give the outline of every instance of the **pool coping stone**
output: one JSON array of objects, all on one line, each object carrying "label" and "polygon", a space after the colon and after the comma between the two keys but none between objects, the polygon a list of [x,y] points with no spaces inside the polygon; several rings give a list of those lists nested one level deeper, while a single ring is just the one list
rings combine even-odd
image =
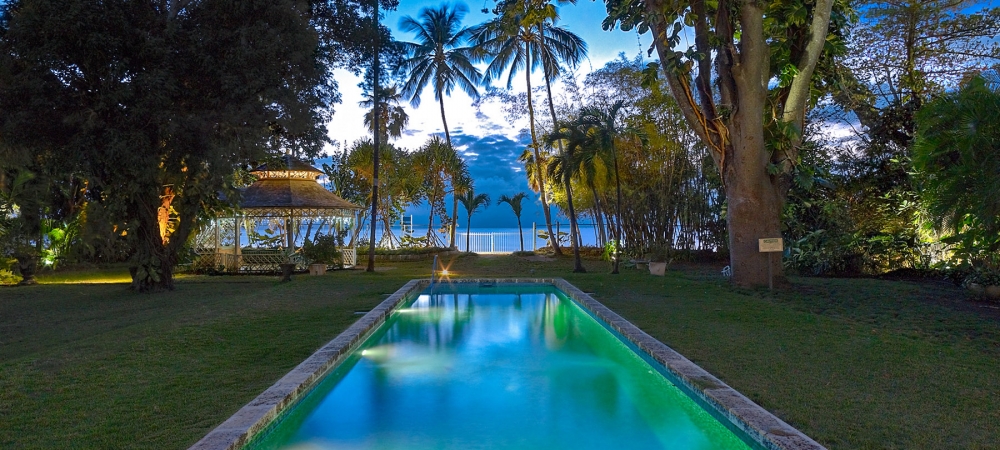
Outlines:
[{"label": "pool coping stone", "polygon": [[[514,283],[551,284],[559,289],[659,363],[691,392],[761,446],[770,450],[818,450],[824,447],[658,340],[649,335],[578,288],[561,278],[477,278],[447,280],[452,284],[503,284]],[[192,446],[188,450],[238,450],[264,429],[288,407],[294,404],[373,333],[412,293],[421,291],[431,284],[430,279],[416,279],[408,282],[332,340],[326,344],[225,421]]]},{"label": "pool coping stone", "polygon": [[552,283],[658,362],[704,402],[713,407],[739,429],[764,448],[776,450],[819,450],[825,447],[771,413],[671,348],[643,331],[575,286],[560,278]]}]

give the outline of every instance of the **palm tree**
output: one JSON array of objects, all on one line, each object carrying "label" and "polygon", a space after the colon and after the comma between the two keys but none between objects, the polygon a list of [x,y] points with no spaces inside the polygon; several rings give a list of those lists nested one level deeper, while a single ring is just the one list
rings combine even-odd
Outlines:
[{"label": "palm tree", "polygon": [[[381,88],[378,96],[380,103],[380,129],[379,131],[381,139],[387,142],[390,137],[395,138],[401,137],[403,130],[408,123],[409,118],[405,111],[399,103],[402,99],[402,94],[399,93],[396,86],[389,86],[391,87]],[[375,127],[372,119],[374,115],[374,98],[368,91],[363,94],[363,100],[359,102],[359,106],[370,110],[364,114],[364,124],[370,131],[375,132]]]},{"label": "palm tree", "polygon": [[[545,21],[557,19],[553,9],[547,8],[548,2],[543,0],[512,0],[502,3],[497,9],[498,17],[473,28],[472,35],[476,47],[482,55],[493,57],[485,72],[485,83],[508,72],[507,83],[508,90],[512,85],[514,78],[520,70],[524,70],[527,90],[527,102],[529,118],[529,127],[537,172],[543,178],[541,183],[544,187],[545,172],[542,168],[545,160],[541,154],[535,126],[535,119],[530,74],[541,65],[544,73],[551,107],[551,96],[550,79],[559,73],[559,60],[566,61],[575,66],[586,54],[586,45],[580,37],[562,27],[551,26],[546,33]],[[551,244],[556,254],[561,254],[557,238],[553,231],[547,196],[543,188],[540,194]],[[554,106],[551,111],[555,120]]]},{"label": "palm tree", "polygon": [[[363,139],[358,141],[352,146],[345,162],[349,170],[364,184],[371,187],[368,195],[378,195],[377,198],[368,197],[365,203],[376,204],[377,208],[370,216],[372,228],[378,223],[384,227],[384,231],[378,241],[369,241],[374,246],[396,244],[396,238],[391,231],[391,222],[406,206],[414,203],[418,198],[421,186],[421,180],[412,166],[413,160],[411,154],[390,144],[383,144],[376,153],[373,140]],[[374,160],[377,156],[380,160],[379,177],[374,177]],[[379,180],[378,191],[374,189],[375,180]]]},{"label": "palm tree", "polygon": [[622,201],[621,186],[615,140],[625,135],[637,135],[642,137],[641,133],[633,128],[620,126],[617,117],[624,105],[623,100],[618,100],[606,109],[596,107],[582,108],[578,123],[589,128],[595,139],[598,147],[610,153],[613,162],[616,190],[616,207],[615,254],[613,260],[612,274],[619,274],[619,250],[622,240],[621,217],[621,207]]},{"label": "palm tree", "polygon": [[502,203],[507,203],[512,209],[517,219],[520,239],[520,251],[524,252],[524,247],[522,226],[520,217],[522,210],[522,200],[528,195],[522,191],[511,197],[503,195],[499,198],[498,205]]},{"label": "palm tree", "polygon": [[450,95],[456,86],[461,89],[474,99],[478,98],[477,87],[481,80],[482,75],[472,62],[473,48],[460,46],[470,38],[470,29],[461,27],[461,20],[468,12],[468,7],[460,3],[449,10],[448,4],[443,4],[437,9],[423,8],[418,16],[420,21],[408,16],[403,17],[400,22],[400,27],[403,31],[415,33],[417,42],[401,42],[402,49],[408,56],[401,65],[399,70],[407,76],[402,91],[402,95],[409,98],[413,107],[418,107],[421,101],[420,96],[425,86],[433,81],[434,88],[434,98],[439,102],[441,115],[447,142],[451,145],[450,132],[448,128],[443,101],[444,95]]},{"label": "palm tree", "polygon": [[457,228],[458,206],[458,199],[466,190],[471,188],[472,184],[471,176],[468,171],[468,164],[454,151],[453,147],[449,147],[450,151],[450,156],[444,167],[445,171],[451,182],[453,205],[450,228],[449,229],[449,248],[457,248],[455,243]]},{"label": "palm tree", "polygon": [[[470,29],[461,27],[461,20],[468,12],[468,7],[460,3],[450,9],[446,3],[436,9],[423,8],[419,15],[419,21],[409,16],[404,17],[400,22],[400,27],[404,32],[416,33],[416,42],[403,42],[402,47],[408,56],[400,67],[400,71],[406,74],[407,79],[402,89],[402,94],[410,99],[411,106],[419,106],[421,93],[426,84],[433,83],[435,100],[439,102],[441,116],[447,143],[452,147],[452,142],[446,118],[443,97],[451,94],[456,85],[474,99],[478,98],[477,87],[481,81],[482,75],[472,62],[473,48],[461,46],[470,38]],[[450,247],[454,247],[455,229],[457,222],[457,193],[453,192],[453,213],[451,228]]]},{"label": "palm tree", "polygon": [[588,132],[588,128],[572,123],[557,123],[555,131],[545,137],[545,141],[550,145],[560,140],[564,141],[563,150],[549,160],[547,168],[548,175],[561,180],[566,191],[570,222],[572,247],[574,254],[574,273],[582,273],[586,271],[582,265],[579,249],[579,240],[577,222],[573,200],[572,185],[572,179],[581,173],[583,165],[580,156],[584,148],[594,145],[592,137]]},{"label": "palm tree", "polygon": [[465,190],[463,195],[459,197],[459,200],[466,210],[468,219],[467,224],[467,228],[466,251],[469,252],[469,247],[471,227],[471,215],[481,207],[486,209],[491,201],[489,196],[485,193],[481,194],[475,194],[473,189],[470,187]]},{"label": "palm tree", "polygon": [[430,208],[427,231],[427,246],[431,247],[443,244],[437,240],[437,234],[433,230],[434,217],[437,212],[444,212],[443,198],[446,193],[444,187],[444,182],[450,164],[450,160],[457,157],[451,147],[446,144],[439,136],[432,136],[424,146],[414,153],[414,169],[422,179]]}]

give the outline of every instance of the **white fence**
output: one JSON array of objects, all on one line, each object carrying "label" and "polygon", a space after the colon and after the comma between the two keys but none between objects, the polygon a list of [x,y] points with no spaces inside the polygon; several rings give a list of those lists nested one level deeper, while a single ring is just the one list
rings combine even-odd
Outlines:
[{"label": "white fence", "polygon": [[[511,253],[521,250],[521,242],[518,233],[503,232],[473,233],[459,232],[456,237],[456,244],[461,251],[470,251],[483,254],[490,254]],[[529,251],[535,250],[537,247],[530,230],[528,230],[524,233],[524,250]],[[466,243],[468,238],[468,247]]]}]

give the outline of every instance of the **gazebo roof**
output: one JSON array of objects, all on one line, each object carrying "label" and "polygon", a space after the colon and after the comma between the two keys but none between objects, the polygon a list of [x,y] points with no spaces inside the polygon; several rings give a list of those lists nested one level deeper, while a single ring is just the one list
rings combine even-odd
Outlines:
[{"label": "gazebo roof", "polygon": [[284,215],[288,214],[318,216],[330,215],[351,216],[354,210],[363,209],[327,190],[316,181],[321,171],[302,161],[286,155],[280,167],[270,167],[266,164],[258,167],[251,172],[258,177],[257,181],[242,191],[241,208],[252,215]]}]

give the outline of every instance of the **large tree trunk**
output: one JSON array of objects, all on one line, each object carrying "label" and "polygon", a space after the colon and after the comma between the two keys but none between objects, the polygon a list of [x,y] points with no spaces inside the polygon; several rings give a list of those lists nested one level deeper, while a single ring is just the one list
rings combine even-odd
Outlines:
[{"label": "large tree trunk", "polygon": [[[138,228],[127,230],[137,239],[136,252],[130,260],[129,271],[132,278],[131,288],[137,292],[153,292],[173,290],[173,269],[179,259],[179,254],[190,236],[198,227],[198,214],[201,208],[200,199],[185,196],[182,189],[168,189],[165,193],[171,196],[171,201],[163,202],[163,198],[158,191],[156,197],[148,199],[143,204],[160,206],[132,210],[133,216],[138,218]],[[176,224],[173,232],[164,235],[161,230],[161,209],[168,210],[171,206],[177,213]],[[192,171],[187,173],[188,180],[179,185],[197,185],[197,179],[202,177]]]},{"label": "large tree trunk", "polygon": [[[129,269],[132,280],[131,289],[136,292],[156,292],[174,289],[172,271],[177,259],[176,251],[174,247],[164,242],[161,236],[157,211],[155,207],[147,207],[141,209],[133,210],[138,220],[138,226],[127,231],[134,235],[137,240],[137,250],[130,260]],[[149,201],[149,204],[159,206],[159,198],[155,203]],[[182,238],[179,236],[171,236],[171,238]]]},{"label": "large tree trunk", "polygon": [[[763,112],[766,104],[769,51],[763,32],[763,13],[755,3],[745,3],[741,11],[742,39],[740,43],[740,52],[743,64],[734,65],[731,71],[736,88],[736,101],[738,105],[727,124],[730,134],[730,145],[726,145],[723,169],[727,200],[727,223],[729,231],[730,262],[733,282],[738,285],[751,286],[768,285],[768,255],[759,251],[758,240],[764,238],[781,238],[780,222],[781,206],[768,170],[769,156],[764,140]],[[774,276],[783,279],[781,258],[770,258],[771,272]]]},{"label": "large tree trunk", "polygon": [[176,255],[170,255],[166,248],[143,239],[139,244],[139,248],[129,265],[129,271],[132,278],[131,289],[136,292],[156,292],[174,289],[172,273],[173,266],[176,261]]},{"label": "large tree trunk", "polygon": [[[736,285],[768,285],[768,255],[759,252],[758,239],[781,237],[780,220],[780,204],[767,174],[767,154],[764,147],[762,128],[754,128],[754,121],[761,116],[757,114],[742,115],[736,114],[732,123],[734,146],[730,162],[726,169],[727,224],[729,235],[730,265],[732,272],[732,280]],[[771,257],[771,270],[776,279],[782,280],[781,254]]]}]

